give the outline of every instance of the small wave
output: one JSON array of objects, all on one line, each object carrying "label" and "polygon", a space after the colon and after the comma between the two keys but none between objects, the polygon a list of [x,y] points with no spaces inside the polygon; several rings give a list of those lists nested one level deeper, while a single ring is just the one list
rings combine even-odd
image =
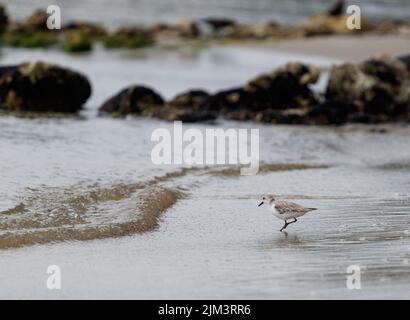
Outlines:
[{"label": "small wave", "polygon": [[[184,197],[196,186],[200,186],[199,179],[207,179],[215,177],[235,178],[240,176],[240,170],[236,167],[191,167],[173,171],[144,182],[130,184],[120,183],[105,187],[96,184],[84,186],[78,185],[63,189],[55,188],[44,188],[40,190],[28,189],[28,194],[25,200],[14,207],[0,213],[0,249],[13,248],[37,244],[44,244],[55,242],[77,240],[81,241],[125,236],[152,231],[158,226],[160,216],[180,199]],[[317,165],[265,163],[260,165],[260,173],[281,171],[326,168],[327,166]],[[191,179],[184,183],[176,183],[179,179],[189,175]]]},{"label": "small wave", "polygon": [[378,165],[375,166],[376,169],[385,170],[410,170],[410,162],[403,161],[399,161],[397,162],[391,162]]},{"label": "small wave", "polygon": [[[285,171],[299,170],[316,169],[324,169],[330,167],[326,165],[313,165],[293,163],[285,164],[287,163],[262,163],[259,167],[259,173],[265,173]],[[214,176],[227,177],[240,177],[240,168],[228,167],[230,168],[223,168],[210,171],[210,174]]]},{"label": "small wave", "polygon": [[[74,240],[90,240],[124,236],[150,231],[156,228],[158,224],[158,220],[162,213],[175,204],[178,200],[184,196],[184,193],[180,191],[162,187],[148,187],[138,194],[133,212],[131,212],[133,219],[123,222],[95,225],[88,223],[85,218],[78,218],[81,214],[87,212],[85,203],[91,204],[92,203],[97,204],[101,201],[117,201],[126,199],[130,197],[130,192],[133,192],[133,186],[125,192],[121,198],[119,193],[113,192],[114,196],[107,194],[107,188],[99,191],[94,190],[86,196],[81,196],[86,201],[79,201],[79,198],[71,199],[72,208],[68,203],[66,212],[62,214],[58,211],[58,218],[54,219],[42,219],[38,216],[27,219],[16,219],[14,223],[6,224],[2,223],[1,228],[3,232],[0,236],[0,248],[12,248],[38,244],[44,244],[52,242]],[[80,210],[71,219],[67,218],[68,208],[72,209],[77,208]]]}]

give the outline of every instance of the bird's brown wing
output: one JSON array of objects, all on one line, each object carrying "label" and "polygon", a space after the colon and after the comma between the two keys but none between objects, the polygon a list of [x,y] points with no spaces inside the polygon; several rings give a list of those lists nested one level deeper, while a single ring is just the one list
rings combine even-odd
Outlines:
[{"label": "bird's brown wing", "polygon": [[296,213],[306,213],[313,210],[312,208],[307,208],[292,202],[285,201],[281,200],[277,200],[275,203],[275,207],[279,214]]}]

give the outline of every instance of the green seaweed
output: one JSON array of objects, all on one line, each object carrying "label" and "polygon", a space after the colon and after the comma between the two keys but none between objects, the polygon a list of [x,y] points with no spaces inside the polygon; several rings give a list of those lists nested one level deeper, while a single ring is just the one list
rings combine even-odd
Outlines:
[{"label": "green seaweed", "polygon": [[66,35],[63,45],[63,50],[67,52],[77,53],[80,52],[88,52],[92,50],[93,44],[91,38],[82,32],[71,32]]},{"label": "green seaweed", "polygon": [[31,33],[16,32],[8,31],[1,36],[0,40],[1,44],[16,47],[32,48],[45,47],[49,47],[56,44],[58,42],[58,38],[57,34],[47,31],[38,31]]}]

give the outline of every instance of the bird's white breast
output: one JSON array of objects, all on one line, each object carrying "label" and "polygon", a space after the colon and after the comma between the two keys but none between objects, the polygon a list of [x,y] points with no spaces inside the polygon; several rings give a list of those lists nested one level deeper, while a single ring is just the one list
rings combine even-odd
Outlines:
[{"label": "bird's white breast", "polygon": [[283,221],[285,217],[278,212],[276,208],[275,203],[271,203],[269,206],[269,210],[273,212],[273,213],[276,217],[282,219]]}]

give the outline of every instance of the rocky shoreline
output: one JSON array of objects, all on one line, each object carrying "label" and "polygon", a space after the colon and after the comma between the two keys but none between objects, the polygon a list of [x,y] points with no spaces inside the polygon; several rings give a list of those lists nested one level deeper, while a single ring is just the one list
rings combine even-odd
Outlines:
[{"label": "rocky shoreline", "polygon": [[331,70],[325,94],[315,92],[309,87],[319,79],[320,71],[316,66],[297,63],[288,63],[269,73],[261,75],[249,81],[243,86],[210,94],[201,90],[191,90],[180,94],[166,103],[154,89],[136,85],[126,88],[103,104],[99,109],[101,114],[109,114],[115,117],[122,117],[130,115],[157,118],[170,121],[179,120],[187,122],[209,121],[221,117],[233,120],[280,124],[331,125],[338,125],[346,123],[369,123],[410,122],[410,77],[408,57],[400,59],[387,56],[379,56],[365,61],[359,64],[347,63],[335,66]]},{"label": "rocky shoreline", "polygon": [[[131,84],[112,96],[99,107],[99,115],[117,118],[132,116],[157,118],[168,121],[203,122],[223,118],[233,120],[278,124],[339,125],[347,123],[369,123],[410,122],[410,54],[400,58],[384,55],[374,57],[358,63],[346,63],[332,67],[325,92],[317,92],[311,89],[321,76],[321,71],[315,66],[294,62],[288,63],[248,81],[241,86],[211,93],[199,88],[188,88],[168,101],[161,96],[160,88],[149,88],[142,83]],[[261,40],[285,38],[372,33],[381,34],[410,33],[410,24],[403,22],[370,22],[363,19],[361,30],[350,30],[346,28],[346,18],[343,1],[338,1],[326,12],[320,13],[295,26],[285,26],[273,23],[246,26],[230,19],[210,18],[200,21],[185,21],[174,24],[158,24],[154,26],[123,27],[110,33],[101,25],[79,21],[66,23],[61,30],[48,30],[46,26],[48,17],[45,10],[37,10],[24,21],[11,22],[4,7],[0,5],[0,43],[17,47],[45,47],[55,45],[71,52],[90,51],[97,40],[109,48],[137,48],[151,46],[174,38],[184,43],[190,39],[257,39]],[[0,112],[27,113],[31,112],[77,114],[92,94],[92,85],[85,75],[63,67],[39,61],[30,61],[19,65],[0,66]]]},{"label": "rocky shoreline", "polygon": [[[288,63],[269,73],[259,75],[242,86],[211,93],[198,89],[189,89],[166,101],[156,89],[135,83],[122,89],[102,104],[99,109],[99,115],[120,118],[131,116],[156,118],[169,121],[199,122],[212,121],[219,117],[232,120],[278,124],[339,125],[347,123],[367,123],[410,122],[410,65],[408,56],[399,58],[384,55],[368,59],[360,63],[346,63],[333,66],[330,72],[325,93],[314,92],[310,86],[317,82],[321,74],[317,66],[298,63]],[[17,66],[4,66],[0,68],[0,111],[9,112],[55,112],[75,114],[80,111],[92,93],[92,86],[86,76],[72,70],[43,62],[28,62]]]},{"label": "rocky shoreline", "polygon": [[326,12],[318,13],[295,25],[286,25],[271,21],[252,24],[246,24],[227,18],[212,17],[196,20],[182,19],[174,23],[159,23],[148,26],[141,25],[125,26],[111,32],[102,25],[85,21],[70,21],[63,24],[61,30],[48,30],[46,25],[48,16],[45,9],[36,10],[32,14],[22,21],[10,21],[4,6],[0,6],[0,44],[15,47],[57,47],[68,52],[86,52],[92,50],[94,43],[101,43],[107,48],[143,48],[163,44],[183,44],[196,45],[192,41],[196,41],[202,45],[218,41],[245,41],[249,40],[262,41],[280,39],[289,39],[331,35],[395,34],[410,35],[410,23],[403,21],[386,20],[382,21],[372,21],[362,18],[362,25],[360,30],[351,30],[346,27],[347,17],[343,1],[338,1]]}]

